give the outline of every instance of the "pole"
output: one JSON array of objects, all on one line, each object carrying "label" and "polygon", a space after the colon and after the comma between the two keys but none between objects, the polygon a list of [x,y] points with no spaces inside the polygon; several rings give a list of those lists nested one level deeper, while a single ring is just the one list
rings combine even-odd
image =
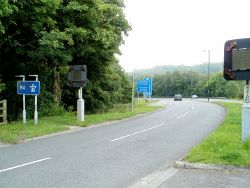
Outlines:
[{"label": "pole", "polygon": [[[38,123],[38,117],[37,104],[37,95],[35,95],[35,105],[34,118],[34,122],[36,126]],[[36,81],[38,81],[38,76],[36,76]]]},{"label": "pole", "polygon": [[208,50],[208,101],[209,103],[210,93],[210,88],[209,83],[210,69],[210,50]]},{"label": "pole", "polygon": [[[21,96],[23,97],[23,107],[22,114],[23,120],[23,124],[26,124],[26,104],[25,95]],[[25,75],[18,75],[15,77],[21,77],[23,82],[24,80],[25,82]]]},{"label": "pole", "polygon": [[134,73],[132,76],[132,113],[134,110]]},{"label": "pole", "polygon": [[78,97],[79,99],[77,101],[77,120],[80,121],[84,121],[84,107],[85,109],[84,105],[84,101],[82,95],[82,87],[80,87],[78,91]]},{"label": "pole", "polygon": [[250,87],[249,82],[247,79],[246,84],[244,88],[244,102],[242,106],[242,142],[244,142],[248,140],[250,140],[250,95],[249,97],[250,93]]},{"label": "pole", "polygon": [[[34,124],[37,125],[38,123],[38,117],[37,104],[37,95],[35,95],[35,103],[34,116]],[[35,81],[38,81],[38,75],[30,75],[28,76],[35,77]]]}]

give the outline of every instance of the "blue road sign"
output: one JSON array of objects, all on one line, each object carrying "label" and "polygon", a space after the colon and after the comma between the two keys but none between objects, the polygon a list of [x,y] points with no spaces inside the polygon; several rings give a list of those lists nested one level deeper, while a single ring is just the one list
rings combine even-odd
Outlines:
[{"label": "blue road sign", "polygon": [[145,92],[149,92],[149,84],[148,80],[138,80],[137,83],[137,91],[138,93]]},{"label": "blue road sign", "polygon": [[146,79],[149,83],[149,89],[148,93],[145,93],[146,96],[149,96],[147,95],[151,96],[152,94],[152,84],[153,78],[144,78],[145,81]]},{"label": "blue road sign", "polygon": [[40,93],[40,81],[18,81],[17,84],[17,94],[22,95],[39,95]]}]

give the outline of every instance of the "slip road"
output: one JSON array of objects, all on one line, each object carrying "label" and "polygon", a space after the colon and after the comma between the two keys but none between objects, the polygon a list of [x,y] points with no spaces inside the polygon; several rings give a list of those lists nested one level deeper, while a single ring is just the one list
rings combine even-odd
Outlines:
[{"label": "slip road", "polygon": [[[164,102],[168,104],[167,108],[151,114],[107,125],[87,128],[80,131],[68,134],[45,138],[21,144],[0,148],[0,188],[15,187],[23,188],[34,187],[48,188],[55,187],[75,188],[80,187],[96,188],[127,187],[135,185],[141,181],[153,177],[149,174],[162,174],[162,177],[169,177],[176,172],[172,167],[175,161],[177,160],[203,139],[215,128],[221,123],[225,115],[225,109],[214,104],[203,102],[187,100],[175,102],[169,99],[160,99]],[[164,173],[158,173],[165,169],[169,169],[169,171]]]}]

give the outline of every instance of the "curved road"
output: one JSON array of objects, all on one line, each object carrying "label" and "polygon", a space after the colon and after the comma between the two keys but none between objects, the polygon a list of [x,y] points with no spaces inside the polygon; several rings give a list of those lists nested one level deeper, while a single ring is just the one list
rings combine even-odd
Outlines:
[{"label": "curved road", "polygon": [[86,128],[73,133],[50,137],[28,142],[21,144],[0,148],[0,188],[17,187],[21,188],[36,187],[48,188],[55,187],[75,188],[78,187],[109,188],[126,187],[130,186],[135,187],[150,178],[148,174],[156,174],[162,170],[171,168],[176,160],[180,158],[209,134],[215,128],[222,122],[225,115],[225,109],[219,106],[211,103],[187,100],[175,102],[169,99],[161,99],[168,107],[152,114],[110,124],[103,126],[95,126],[91,128]]}]

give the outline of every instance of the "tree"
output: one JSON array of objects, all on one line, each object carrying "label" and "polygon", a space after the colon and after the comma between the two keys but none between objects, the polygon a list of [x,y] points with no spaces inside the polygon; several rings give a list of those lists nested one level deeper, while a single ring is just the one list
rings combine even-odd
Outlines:
[{"label": "tree", "polygon": [[[125,96],[127,86],[121,85],[123,80],[122,72],[117,69],[117,63],[114,55],[119,53],[119,47],[123,41],[123,37],[131,29],[123,13],[123,1],[119,0],[64,0],[10,1],[5,0],[0,5],[2,12],[0,12],[0,56],[1,66],[0,73],[8,89],[1,95],[14,98],[15,92],[15,75],[20,74],[39,74],[39,78],[42,84],[42,93],[40,99],[41,106],[44,106],[52,99],[57,106],[61,104],[65,101],[61,101],[62,93],[62,86],[65,90],[63,93],[63,100],[67,97],[65,95],[73,96],[72,91],[66,88],[66,79],[63,78],[67,72],[67,66],[71,64],[85,64],[88,68],[88,84],[84,92],[87,96],[92,96],[88,106],[92,112],[97,105],[92,103],[104,103],[104,110],[109,104],[119,100],[112,100],[117,96],[115,92],[110,93],[106,92],[106,86],[113,81],[111,76],[116,74],[120,76],[120,82],[115,82],[117,86],[111,85],[121,93],[118,98]],[[16,101],[16,105],[13,104],[13,109],[17,109],[18,101]],[[104,78],[107,85],[102,85]],[[88,95],[88,91],[95,91],[95,92]],[[12,112],[17,115],[17,110]]]}]

